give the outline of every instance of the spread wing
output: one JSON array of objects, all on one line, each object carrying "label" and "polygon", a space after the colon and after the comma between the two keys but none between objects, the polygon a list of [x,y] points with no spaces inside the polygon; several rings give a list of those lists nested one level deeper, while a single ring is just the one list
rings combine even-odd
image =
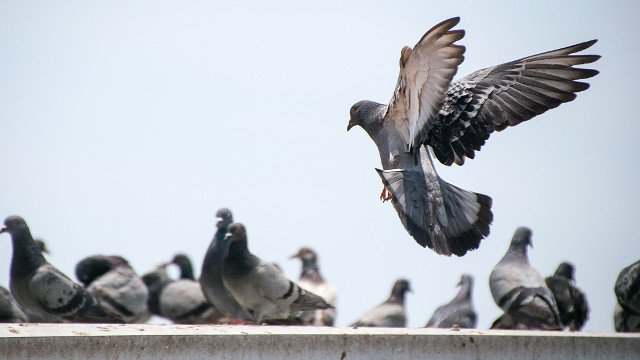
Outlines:
[{"label": "spread wing", "polygon": [[445,99],[447,90],[457,70],[458,66],[463,60],[464,46],[453,44],[464,36],[464,30],[451,30],[461,20],[457,17],[442,22],[430,29],[413,48],[405,47],[401,50],[400,67],[400,72],[396,88],[388,109],[388,114],[395,123],[398,130],[403,136],[408,147],[416,147],[422,144],[434,121],[438,119],[438,113]]},{"label": "spread wing", "polygon": [[598,74],[598,70],[576,68],[575,65],[592,63],[599,59],[599,55],[575,55],[574,53],[587,49],[598,40],[592,40],[586,42],[524,58],[477,71],[451,84],[447,92],[442,108],[427,137],[427,144],[432,147],[435,155],[442,164],[450,165],[454,162],[459,165],[464,164],[464,157],[474,158],[474,151],[479,150],[494,130],[500,131],[510,126],[514,126],[561,104],[573,100],[578,92],[586,90],[590,85],[576,80],[593,77]]}]

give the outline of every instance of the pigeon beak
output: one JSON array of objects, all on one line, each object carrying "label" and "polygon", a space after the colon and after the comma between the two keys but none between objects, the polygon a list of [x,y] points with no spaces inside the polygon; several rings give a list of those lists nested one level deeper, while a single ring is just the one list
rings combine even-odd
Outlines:
[{"label": "pigeon beak", "polygon": [[289,255],[289,259],[293,259],[300,258],[300,254],[299,253],[295,253],[297,254],[294,254],[290,256]]},{"label": "pigeon beak", "polygon": [[3,233],[8,231],[6,227],[2,227],[4,228],[0,229],[0,233]]},{"label": "pigeon beak", "polygon": [[227,232],[225,235],[225,239],[228,239],[232,237],[234,235],[230,232]]},{"label": "pigeon beak", "polygon": [[354,128],[355,124],[354,124],[350,121],[348,124],[347,129],[348,132],[353,126]]}]

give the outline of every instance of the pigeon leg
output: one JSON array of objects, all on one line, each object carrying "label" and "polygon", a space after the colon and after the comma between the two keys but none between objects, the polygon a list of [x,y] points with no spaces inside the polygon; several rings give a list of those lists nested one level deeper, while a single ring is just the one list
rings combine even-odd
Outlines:
[{"label": "pigeon leg", "polygon": [[384,203],[392,198],[392,196],[391,192],[388,191],[384,185],[382,191],[380,195],[380,198]]}]

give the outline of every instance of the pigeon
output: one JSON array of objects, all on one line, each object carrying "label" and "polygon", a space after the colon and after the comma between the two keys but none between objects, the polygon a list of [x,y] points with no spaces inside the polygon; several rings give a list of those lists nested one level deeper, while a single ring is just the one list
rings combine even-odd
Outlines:
[{"label": "pigeon", "polygon": [[231,211],[226,208],[221,208],[216,212],[217,223],[216,225],[217,229],[207,250],[203,262],[199,281],[206,297],[218,310],[229,317],[241,320],[249,320],[250,316],[246,312],[229,292],[223,283],[222,276],[222,272],[223,260],[227,253],[229,245],[228,241],[225,237],[228,227],[233,221],[233,216]]},{"label": "pigeon", "polygon": [[6,288],[0,286],[0,323],[24,323],[28,322],[28,316],[24,313],[11,294]]},{"label": "pigeon", "polygon": [[619,307],[614,316],[614,320],[616,331],[623,332],[640,332],[640,260],[625,268],[620,272],[614,286],[614,290],[618,303]]},{"label": "pigeon", "polygon": [[585,294],[580,289],[576,287],[574,277],[574,266],[567,262],[563,262],[558,267],[554,274],[545,279],[546,284],[553,294],[557,304],[562,325],[569,328],[572,332],[582,329],[588,318],[589,314],[589,308]]},{"label": "pigeon", "polygon": [[234,223],[228,226],[226,237],[229,242],[228,252],[223,262],[222,277],[224,285],[229,292],[250,316],[250,320],[259,324],[266,320],[272,320],[287,319],[301,311],[334,308],[319,296],[303,289],[293,282],[285,277],[283,273],[270,263],[262,260],[254,255],[248,250],[246,227],[240,223]]},{"label": "pigeon", "polygon": [[5,219],[4,226],[0,232],[7,232],[11,235],[13,244],[13,253],[10,271],[10,286],[11,292],[22,308],[32,311],[43,317],[47,321],[53,322],[63,320],[74,322],[112,323],[123,321],[115,314],[106,312],[92,295],[80,285],[74,282],[61,272],[46,261],[37,246],[24,219],[18,216],[10,216]]},{"label": "pigeon", "polygon": [[75,270],[77,279],[83,284],[89,293],[99,300],[101,306],[111,313],[116,313],[125,323],[144,323],[151,317],[147,309],[148,293],[147,287],[127,261],[119,256],[94,255],[85,258],[78,263]]},{"label": "pigeon", "polygon": [[406,314],[404,302],[406,292],[411,290],[409,281],[405,279],[398,279],[394,284],[389,297],[386,301],[367,312],[358,320],[349,326],[356,328],[359,327],[406,327]]},{"label": "pigeon", "polygon": [[550,330],[561,330],[560,319],[557,306],[552,294],[540,273],[530,266],[527,254],[527,246],[531,246],[531,230],[525,227],[520,227],[515,231],[508,250],[504,256],[494,268],[489,277],[490,289],[496,304],[516,322],[521,323],[531,329]]},{"label": "pigeon", "polygon": [[335,288],[324,280],[319,270],[318,263],[318,258],[315,251],[307,247],[303,247],[295,254],[289,258],[299,258],[302,263],[302,268],[300,277],[297,284],[305,290],[313,293],[323,298],[326,302],[334,307],[329,309],[310,311],[304,312],[300,317],[303,321],[303,325],[322,326],[333,326],[335,321],[336,313],[335,307],[337,302],[337,294]]},{"label": "pigeon", "polygon": [[148,308],[151,313],[166,318],[177,324],[213,324],[218,322],[222,318],[222,314],[207,301],[198,282],[190,279],[183,279],[175,280],[171,279],[167,273],[166,268],[169,263],[159,265],[153,272],[143,275],[142,279],[149,289]]},{"label": "pigeon", "polygon": [[460,328],[467,328],[471,329],[476,327],[477,321],[477,315],[473,308],[471,300],[472,289],[473,283],[473,279],[471,275],[463,274],[458,284],[460,290],[456,297],[448,303],[437,308],[425,327],[444,328],[452,328],[455,324]]},{"label": "pigeon", "polygon": [[452,30],[461,20],[457,17],[439,23],[429,30],[413,48],[403,47],[400,57],[400,72],[395,91],[388,105],[366,100],[360,101],[351,107],[347,131],[356,126],[362,127],[378,147],[383,170],[376,169],[383,183],[382,201],[391,200],[404,227],[420,246],[432,248],[438,254],[463,256],[467,251],[477,249],[482,239],[488,235],[493,216],[491,209],[493,201],[489,196],[464,190],[446,182],[436,172],[428,147],[440,163],[463,165],[465,157],[474,158],[492,132],[514,126],[576,97],[576,93],[587,89],[590,85],[576,80],[594,77],[599,71],[572,67],[576,65],[592,63],[601,57],[596,55],[573,55],[592,46],[598,40],[593,40],[482,69],[456,81],[451,82],[464,58],[465,47],[455,43],[465,35],[463,30]]}]

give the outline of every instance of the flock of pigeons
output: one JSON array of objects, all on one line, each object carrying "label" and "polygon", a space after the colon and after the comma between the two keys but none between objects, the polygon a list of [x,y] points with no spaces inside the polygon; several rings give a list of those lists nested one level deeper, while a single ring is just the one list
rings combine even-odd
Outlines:
[{"label": "flock of pigeons", "polygon": [[[7,217],[0,231],[11,234],[13,250],[10,272],[10,292],[0,286],[0,322],[78,322],[101,323],[146,323],[153,314],[179,324],[255,324],[333,326],[336,315],[336,291],[320,274],[317,255],[312,249],[304,247],[292,256],[301,260],[302,270],[298,282],[287,279],[277,265],[260,259],[249,251],[247,233],[243,224],[233,222],[232,212],[224,207],[217,212],[217,228],[203,261],[200,279],[195,279],[192,263],[186,255],[178,254],[169,262],[158,265],[153,271],[139,276],[124,258],[117,256],[94,255],[81,260],[74,269],[80,285],[47,262],[43,255],[44,245],[34,240],[24,219],[18,216]],[[544,278],[529,263],[527,251],[531,243],[531,230],[522,226],[516,230],[506,253],[490,273],[489,282],[494,301],[505,312],[491,326],[495,329],[581,330],[589,317],[589,307],[584,293],[575,285],[573,265],[563,262],[552,276]],[[625,332],[640,332],[640,261],[622,270],[614,288],[618,301],[614,317],[615,330]],[[425,327],[450,328],[476,328],[477,316],[472,303],[473,277],[465,274],[461,276],[459,293],[448,303],[437,308]],[[353,327],[406,327],[405,295],[411,288],[408,279],[397,279],[387,300],[364,314],[353,323]],[[181,271],[178,280],[170,277],[166,267],[175,264]]]}]

